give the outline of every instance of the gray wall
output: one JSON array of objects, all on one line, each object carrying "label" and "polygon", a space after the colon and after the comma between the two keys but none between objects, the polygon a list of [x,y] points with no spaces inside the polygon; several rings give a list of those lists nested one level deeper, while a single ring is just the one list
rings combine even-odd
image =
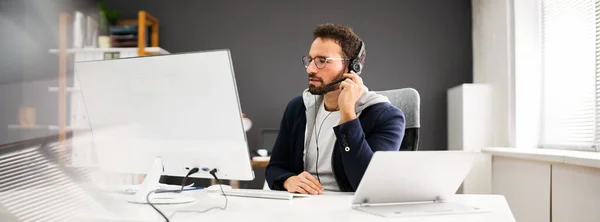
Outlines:
[{"label": "gray wall", "polygon": [[209,1],[107,0],[107,6],[121,11],[122,17],[135,18],[138,10],[147,10],[160,20],[160,46],[173,53],[222,48],[229,48],[232,52],[235,72],[243,111],[251,118],[254,124],[248,136],[251,149],[258,149],[261,128],[277,128],[287,102],[307,87],[307,75],[301,63],[301,56],[307,54],[311,43],[312,31],[317,24],[329,22],[350,25],[365,42],[367,47],[367,63],[362,76],[366,85],[373,90],[381,90],[408,87],[416,88],[420,92],[422,101],[421,119],[422,123],[420,148],[424,150],[438,150],[447,149],[446,89],[460,84],[472,82],[471,25],[471,5],[469,0],[411,0],[363,1],[296,1],[249,1],[245,0]]},{"label": "gray wall", "polygon": [[22,88],[18,85],[8,83],[15,82],[21,82],[23,78],[23,46],[20,41],[23,37],[18,29],[19,25],[24,23],[24,17],[22,12],[24,12],[24,4],[16,1],[0,1],[0,50],[0,78],[0,144],[10,143],[19,138],[10,138],[10,131],[6,125],[17,123],[18,119],[18,111],[22,98]]}]

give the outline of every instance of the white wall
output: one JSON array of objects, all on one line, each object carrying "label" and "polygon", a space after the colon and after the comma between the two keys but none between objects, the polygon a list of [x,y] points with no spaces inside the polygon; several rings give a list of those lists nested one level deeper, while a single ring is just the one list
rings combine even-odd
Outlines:
[{"label": "white wall", "polygon": [[534,148],[538,146],[540,134],[542,92],[542,55],[541,0],[514,0],[514,35],[515,45],[514,50],[515,60],[514,90],[515,98],[515,126],[514,131],[515,137],[512,146],[522,148]]},{"label": "white wall", "polygon": [[530,148],[537,147],[540,133],[541,91],[542,70],[541,41],[542,37],[541,20],[541,0],[472,0],[473,16],[473,74],[474,83],[491,84],[493,91],[492,115],[495,119],[488,124],[493,125],[493,137],[491,146],[500,147],[513,147]]},{"label": "white wall", "polygon": [[512,9],[512,0],[472,0],[473,20],[473,75],[474,83],[490,84],[492,89],[492,112],[493,120],[488,124],[492,125],[492,142],[488,146],[504,147],[509,146],[511,142],[514,122],[512,117],[514,112],[512,75],[513,71]]},{"label": "white wall", "polygon": [[[480,123],[487,131],[490,137],[485,142],[478,144],[480,149],[484,147],[507,147],[514,144],[514,87],[513,80],[514,74],[513,63],[514,59],[513,28],[513,0],[472,0],[472,10],[473,22],[472,26],[473,50],[473,79],[475,84],[489,85],[490,91],[487,104],[479,104],[486,107],[478,111],[485,112],[492,118]],[[475,173],[471,173],[465,180],[465,184],[478,184],[475,188],[468,189],[468,185],[464,190],[465,193],[480,193],[491,192],[493,188],[491,164],[491,157],[481,159],[475,167]],[[463,136],[472,137],[477,134]]]}]

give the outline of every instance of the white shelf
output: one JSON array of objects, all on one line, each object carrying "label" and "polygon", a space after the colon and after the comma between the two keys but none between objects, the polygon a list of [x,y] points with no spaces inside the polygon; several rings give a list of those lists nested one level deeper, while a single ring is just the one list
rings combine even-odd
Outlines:
[{"label": "white shelf", "polygon": [[[55,130],[55,131],[59,130],[59,126],[55,125],[43,125],[25,126],[17,124],[11,124],[7,126],[10,129],[38,129]],[[87,128],[79,127],[72,127],[66,126],[67,130],[88,130]]]},{"label": "white shelf", "polygon": [[[79,127],[75,127],[67,126],[66,129],[69,130],[88,130],[88,128]],[[48,128],[50,130],[57,130],[55,131],[59,130],[59,126],[55,125],[49,125]]]},{"label": "white shelf", "polygon": [[515,158],[539,161],[559,163],[566,164],[583,166],[587,167],[600,168],[600,152],[567,150],[548,149],[536,148],[517,148],[495,147],[490,147],[488,148],[483,148],[482,152],[491,154],[494,156],[498,156]]},{"label": "white shelf", "polygon": [[12,129],[48,129],[48,127],[46,126],[39,125],[29,126],[25,126],[16,124],[12,124],[7,126],[9,127],[7,128]]},{"label": "white shelf", "polygon": [[[137,47],[121,47],[117,48],[71,48],[67,49],[67,53],[71,53],[90,52],[122,52],[122,53],[126,52],[137,53],[138,49]],[[145,51],[150,53],[169,54],[169,52],[159,47],[147,47],[146,46]],[[57,53],[60,51],[57,49],[50,49],[49,52],[52,53]]]},{"label": "white shelf", "polygon": [[[78,89],[76,89],[72,87],[67,87],[66,90],[66,92],[71,93],[76,92],[80,92],[80,90]],[[48,87],[48,91],[51,92],[57,92],[59,91],[59,87]]]}]

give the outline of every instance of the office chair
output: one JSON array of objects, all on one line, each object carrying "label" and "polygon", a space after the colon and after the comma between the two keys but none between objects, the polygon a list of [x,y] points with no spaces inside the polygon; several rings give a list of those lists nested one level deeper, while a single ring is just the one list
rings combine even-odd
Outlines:
[{"label": "office chair", "polygon": [[401,89],[397,89],[381,91],[376,91],[377,94],[383,95],[389,98],[390,102],[397,107],[404,113],[406,121],[405,130],[405,134],[403,140],[401,144],[400,151],[417,151],[418,149],[419,136],[420,122],[420,96],[417,90],[410,88],[403,88]]}]

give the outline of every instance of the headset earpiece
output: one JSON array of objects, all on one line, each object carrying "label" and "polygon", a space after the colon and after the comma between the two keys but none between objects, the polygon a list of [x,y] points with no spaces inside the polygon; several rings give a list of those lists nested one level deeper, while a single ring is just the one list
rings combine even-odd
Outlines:
[{"label": "headset earpiece", "polygon": [[351,60],[349,67],[349,71],[354,71],[355,73],[360,75],[362,71],[363,65],[361,61],[362,57],[363,57],[365,45],[363,41],[361,39],[360,44],[360,49],[358,55]]},{"label": "headset earpiece", "polygon": [[360,74],[362,70],[362,65],[358,62],[353,61],[351,65],[352,68],[350,69],[353,71],[357,74]]},{"label": "headset earpiece", "polygon": [[[360,44],[360,48],[359,52],[357,56],[352,58],[348,66],[348,72],[353,71],[358,75],[360,75],[362,71],[363,67],[363,60],[365,48],[365,44],[361,39]],[[326,85],[326,87],[331,87],[345,80],[347,78],[341,78]]]}]

